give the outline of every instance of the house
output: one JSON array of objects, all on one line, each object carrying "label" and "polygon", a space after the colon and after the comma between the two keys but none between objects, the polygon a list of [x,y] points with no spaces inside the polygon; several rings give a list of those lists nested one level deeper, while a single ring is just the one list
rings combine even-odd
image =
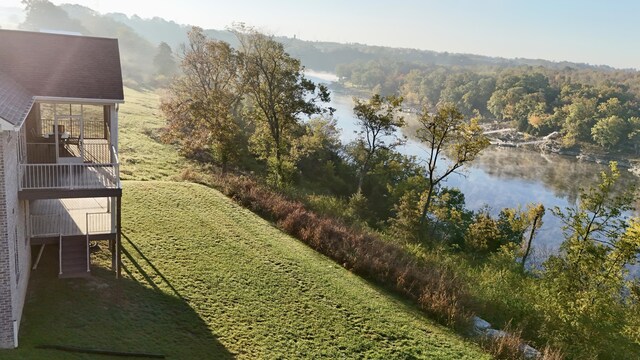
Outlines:
[{"label": "house", "polygon": [[12,348],[18,346],[18,334],[30,271],[36,269],[43,251],[57,251],[59,264],[58,276],[62,278],[90,276],[90,242],[107,241],[112,254],[112,267],[118,277],[120,269],[120,208],[122,191],[119,176],[118,145],[118,106],[124,100],[118,41],[114,39],[6,30],[0,30],[0,348]]}]

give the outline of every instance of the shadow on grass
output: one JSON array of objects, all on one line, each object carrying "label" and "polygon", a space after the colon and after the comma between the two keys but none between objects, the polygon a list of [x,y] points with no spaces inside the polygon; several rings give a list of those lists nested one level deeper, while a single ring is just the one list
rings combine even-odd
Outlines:
[{"label": "shadow on grass", "polygon": [[[154,273],[160,277],[164,284],[168,286],[172,290],[175,295],[184,300],[182,296],[169,281],[157,268],[151,261],[133,242],[129,237],[124,234],[121,234],[122,238],[124,238],[127,242],[146,263],[152,269]],[[149,275],[138,263],[134,258],[126,249],[127,248],[122,247],[122,252],[129,260],[140,274],[144,277],[148,284],[158,290],[160,290],[158,286]],[[130,277],[133,277],[131,271],[125,268],[125,270]]]},{"label": "shadow on grass", "polygon": [[[63,345],[116,351],[156,353],[175,359],[231,359],[235,357],[217,339],[210,329],[211,325],[206,322],[187,304],[169,282],[132,242],[128,240],[137,254],[126,253],[128,261],[132,266],[124,271],[129,275],[115,280],[113,273],[101,265],[92,267],[92,277],[85,279],[68,279],[62,280],[57,278],[57,247],[49,247],[45,250],[38,269],[32,272],[21,328],[20,349],[1,352],[2,360],[30,358],[65,359],[87,358],[80,355],[51,350],[34,349],[38,345]],[[104,252],[95,255],[99,264],[108,264],[110,256]],[[159,277],[176,295],[163,290],[154,280]],[[149,265],[156,273],[149,274],[145,270]],[[148,285],[134,280],[142,277]],[[142,257],[147,265],[138,262]]]}]

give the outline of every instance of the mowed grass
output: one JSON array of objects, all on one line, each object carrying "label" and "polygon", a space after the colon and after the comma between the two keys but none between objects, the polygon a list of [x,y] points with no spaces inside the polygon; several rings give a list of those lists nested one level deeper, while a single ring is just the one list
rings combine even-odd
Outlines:
[{"label": "mowed grass", "polygon": [[181,171],[186,162],[171,145],[164,144],[159,141],[165,123],[159,109],[160,96],[156,93],[125,88],[125,103],[120,106],[119,115],[119,140],[120,174],[122,180],[170,180],[176,177]]},{"label": "mowed grass", "polygon": [[126,181],[124,185],[123,223],[124,234],[123,279],[117,280],[106,269],[108,251],[103,250],[94,256],[101,265],[96,267],[92,279],[56,280],[56,251],[52,248],[43,266],[34,272],[21,332],[21,349],[0,354],[1,359],[45,358],[52,359],[104,358],[34,349],[34,345],[45,344],[72,345],[117,350],[160,353],[174,359],[275,358],[483,359],[489,357],[476,346],[429,320],[412,305],[392,296],[344,269],[230,200],[215,190],[197,184],[153,181]]}]

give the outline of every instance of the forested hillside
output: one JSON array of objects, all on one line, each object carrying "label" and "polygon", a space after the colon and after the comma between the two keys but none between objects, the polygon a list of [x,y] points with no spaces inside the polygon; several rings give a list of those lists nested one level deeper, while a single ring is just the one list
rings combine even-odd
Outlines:
[{"label": "forested hillside", "polygon": [[[638,71],[575,63],[528,59],[508,59],[466,54],[439,53],[434,51],[324,42],[315,42],[276,36],[291,56],[301,59],[302,64],[310,69],[336,72],[343,83],[386,95],[397,94],[403,97],[405,106],[419,108],[425,104],[432,109],[436,104],[453,103],[465,116],[473,116],[477,111],[487,120],[498,120],[533,135],[542,136],[558,131],[562,136],[561,146],[571,148],[577,145],[593,145],[597,150],[637,153],[640,140],[640,114],[638,105],[640,97],[640,75]],[[24,28],[34,28],[36,24],[94,35],[120,38],[124,73],[130,85],[163,86],[175,72],[177,65],[160,65],[172,61],[177,64],[190,27],[160,18],[147,19],[116,13],[102,15],[88,8],[77,5],[65,5],[58,7],[53,6],[43,10],[42,18],[28,17],[24,24]],[[204,30],[208,37],[224,41],[237,48],[238,42],[230,30]]]}]

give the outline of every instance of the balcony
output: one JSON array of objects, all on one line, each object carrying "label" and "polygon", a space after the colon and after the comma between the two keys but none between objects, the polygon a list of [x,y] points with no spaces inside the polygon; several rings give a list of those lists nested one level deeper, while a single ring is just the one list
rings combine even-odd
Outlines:
[{"label": "balcony", "polygon": [[120,196],[119,165],[117,150],[117,117],[113,107],[85,104],[36,103],[28,116],[19,136],[19,161],[17,178],[19,198],[27,200],[81,197],[99,197]]},{"label": "balcony", "polygon": [[[50,163],[28,163],[19,165],[18,185],[21,198],[39,198],[35,195],[57,194],[61,197],[72,197],[70,193],[65,196],[60,192],[81,191],[85,193],[95,190],[103,191],[102,195],[109,196],[108,190],[120,191],[121,187],[119,177],[119,163],[117,154],[113,146],[108,150],[108,143],[101,146],[94,144],[89,147],[79,146],[80,157],[74,157],[74,159],[81,159],[82,162]],[[101,162],[108,158],[113,162]],[[100,194],[93,194],[99,197]],[[32,144],[28,145],[33,148]]]}]

